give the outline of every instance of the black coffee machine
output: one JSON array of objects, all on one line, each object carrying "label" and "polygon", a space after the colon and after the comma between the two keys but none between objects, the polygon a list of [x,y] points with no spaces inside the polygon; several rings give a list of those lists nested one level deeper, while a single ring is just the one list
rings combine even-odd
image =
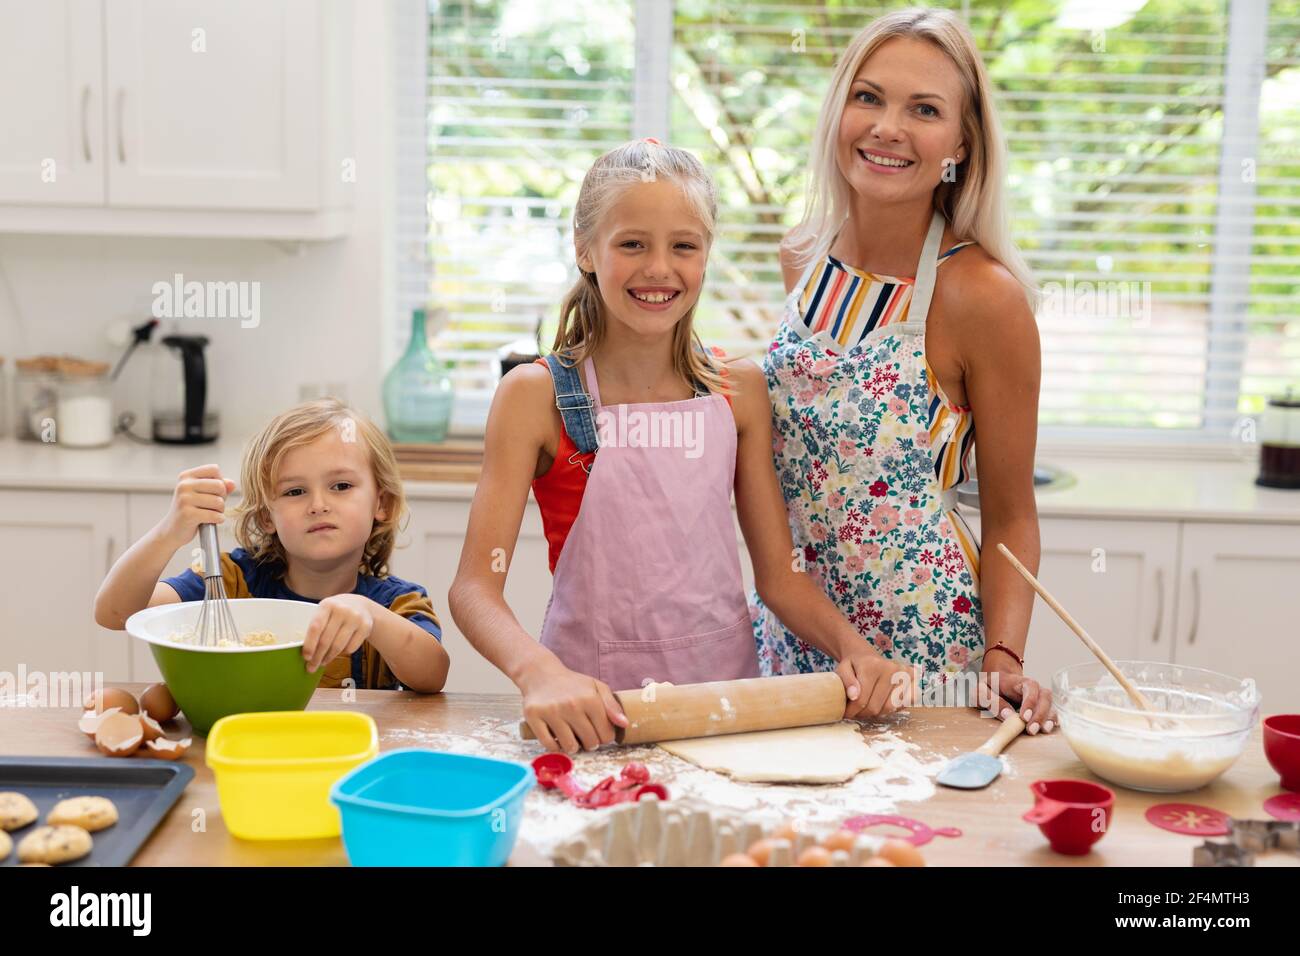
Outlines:
[{"label": "black coffee machine", "polygon": [[210,343],[206,336],[177,334],[163,337],[161,341],[163,348],[155,352],[152,393],[152,437],[155,442],[170,444],[199,444],[215,441],[219,434],[219,413],[210,407],[204,348]]}]

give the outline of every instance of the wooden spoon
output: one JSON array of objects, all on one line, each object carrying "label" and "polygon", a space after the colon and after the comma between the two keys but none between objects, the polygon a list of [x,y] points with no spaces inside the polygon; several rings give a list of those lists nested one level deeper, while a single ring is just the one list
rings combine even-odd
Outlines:
[{"label": "wooden spoon", "polygon": [[[1158,714],[1155,708],[1136,686],[1121,672],[1113,661],[1082,627],[1060,604],[1054,597],[1016,557],[1004,544],[998,543],[997,548],[1062,620],[1107,669],[1128,694],[1138,708],[1152,715]],[[1157,718],[1147,717],[1155,728]],[[1173,726],[1162,720],[1162,725]]]}]

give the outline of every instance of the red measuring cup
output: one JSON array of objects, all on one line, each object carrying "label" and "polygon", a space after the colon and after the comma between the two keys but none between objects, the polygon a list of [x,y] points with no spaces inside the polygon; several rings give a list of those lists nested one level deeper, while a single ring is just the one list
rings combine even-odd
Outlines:
[{"label": "red measuring cup", "polygon": [[1088,781],[1064,779],[1035,781],[1030,787],[1035,796],[1035,806],[1023,815],[1024,820],[1038,825],[1054,851],[1066,855],[1084,855],[1103,836],[1109,827],[1114,801],[1114,793],[1106,787]]}]

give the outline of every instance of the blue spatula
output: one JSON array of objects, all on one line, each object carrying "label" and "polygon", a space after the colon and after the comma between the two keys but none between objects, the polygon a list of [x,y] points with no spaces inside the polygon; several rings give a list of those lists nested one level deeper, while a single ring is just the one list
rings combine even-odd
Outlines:
[{"label": "blue spatula", "polygon": [[1003,764],[998,756],[1008,743],[1020,735],[1025,730],[1025,722],[1014,712],[1002,722],[999,728],[986,743],[972,752],[965,753],[953,758],[937,777],[937,784],[963,789],[978,789],[990,785],[1000,774]]}]

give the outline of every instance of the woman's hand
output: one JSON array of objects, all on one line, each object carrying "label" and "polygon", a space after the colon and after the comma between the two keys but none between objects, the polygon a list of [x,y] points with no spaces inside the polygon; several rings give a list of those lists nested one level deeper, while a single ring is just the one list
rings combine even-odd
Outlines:
[{"label": "woman's hand", "polygon": [[319,602],[319,607],[306,631],[302,652],[309,673],[313,673],[320,667],[340,655],[353,653],[369,638],[374,626],[372,610],[376,605],[369,599],[357,594],[342,594],[325,598]]},{"label": "woman's hand", "polygon": [[1043,687],[1036,681],[1025,676],[1017,663],[1006,654],[999,652],[986,662],[980,673],[980,702],[990,701],[1000,720],[1017,711],[1025,722],[1028,734],[1050,733],[1060,724],[1055,710],[1050,689]]},{"label": "woman's hand", "polygon": [[615,726],[626,727],[628,722],[616,698],[605,683],[557,664],[529,675],[519,684],[523,697],[523,715],[536,737],[548,750],[574,753],[581,749],[592,750],[615,739]]},{"label": "woman's hand", "polygon": [[893,713],[912,704],[913,684],[911,674],[904,666],[884,658],[860,638],[857,643],[861,645],[844,654],[834,670],[844,683],[847,700],[844,718],[875,717]]}]

